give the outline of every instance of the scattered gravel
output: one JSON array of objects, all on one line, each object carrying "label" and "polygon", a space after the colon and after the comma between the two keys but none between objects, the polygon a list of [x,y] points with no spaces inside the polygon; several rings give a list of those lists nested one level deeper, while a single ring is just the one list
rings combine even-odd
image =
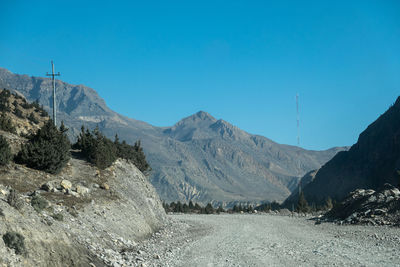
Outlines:
[{"label": "scattered gravel", "polygon": [[167,227],[140,244],[131,251],[127,251],[121,254],[127,259],[126,266],[251,266],[319,266],[323,265],[336,266],[400,266],[400,258],[398,254],[400,247],[400,228],[385,226],[338,225],[330,223],[318,224],[308,218],[263,214],[240,214],[232,215],[224,214],[222,215],[169,215],[173,219]]}]

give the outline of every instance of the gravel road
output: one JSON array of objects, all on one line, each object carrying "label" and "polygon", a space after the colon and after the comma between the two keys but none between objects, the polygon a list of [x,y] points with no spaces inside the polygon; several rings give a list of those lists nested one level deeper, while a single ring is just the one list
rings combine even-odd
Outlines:
[{"label": "gravel road", "polygon": [[398,253],[400,249],[400,228],[346,225],[342,226],[329,223],[315,225],[313,221],[303,218],[263,214],[243,214],[227,215],[170,215],[174,222],[171,226],[175,230],[166,230],[157,234],[142,245],[141,258],[143,266],[350,266],[400,266],[400,257]]}]

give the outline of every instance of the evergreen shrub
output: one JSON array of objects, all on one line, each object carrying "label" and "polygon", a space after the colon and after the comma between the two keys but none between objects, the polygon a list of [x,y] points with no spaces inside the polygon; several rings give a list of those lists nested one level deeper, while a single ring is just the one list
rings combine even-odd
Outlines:
[{"label": "evergreen shrub", "polygon": [[8,164],[12,157],[12,155],[10,147],[6,139],[2,136],[0,136],[0,166],[4,166],[4,165]]},{"label": "evergreen shrub", "polygon": [[26,254],[26,250],[24,241],[24,237],[20,234],[16,232],[7,232],[7,233],[3,235],[3,240],[6,246],[12,249],[14,249],[16,254],[20,254],[21,255]]},{"label": "evergreen shrub", "polygon": [[70,159],[70,143],[66,134],[58,129],[50,119],[39,129],[35,135],[30,135],[27,143],[23,145],[21,150],[16,157],[16,161],[19,163],[26,164],[28,167],[44,171],[55,174],[60,172]]}]

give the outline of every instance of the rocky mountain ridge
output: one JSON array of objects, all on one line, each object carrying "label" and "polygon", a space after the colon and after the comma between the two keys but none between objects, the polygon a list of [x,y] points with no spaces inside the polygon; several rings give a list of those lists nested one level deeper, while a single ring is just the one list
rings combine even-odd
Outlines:
[{"label": "rocky mountain ridge", "polygon": [[[357,189],[368,189],[377,190],[386,183],[394,185],[399,185],[400,179],[400,96],[392,106],[375,121],[368,126],[360,135],[357,142],[347,151],[340,152],[317,171],[314,179],[303,188],[303,192],[309,202],[322,203],[328,197],[340,201],[349,193]],[[295,201],[299,198],[295,191],[285,202]]]},{"label": "rocky mountain ridge", "polygon": [[[334,148],[324,151],[311,151],[292,146],[278,144],[265,137],[249,134],[221,119],[217,120],[209,114],[202,111],[183,119],[171,127],[156,127],[144,122],[124,117],[109,109],[104,102],[93,89],[80,85],[72,85],[57,80],[58,117],[59,121],[63,120],[70,129],[71,137],[77,135],[82,124],[89,128],[99,127],[106,136],[113,138],[116,133],[130,144],[140,139],[149,162],[153,170],[149,178],[164,201],[193,201],[206,203],[211,201],[229,203],[235,201],[243,202],[280,201],[287,197],[296,186],[300,177],[310,170],[318,168],[344,148]],[[32,101],[37,99],[48,111],[52,107],[50,79],[14,74],[4,69],[0,69],[0,87],[16,90]]]}]

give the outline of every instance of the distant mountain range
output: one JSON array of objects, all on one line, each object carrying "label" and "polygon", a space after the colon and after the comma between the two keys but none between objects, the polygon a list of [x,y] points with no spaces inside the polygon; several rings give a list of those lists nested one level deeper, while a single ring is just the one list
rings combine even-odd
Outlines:
[{"label": "distant mountain range", "polygon": [[[227,203],[237,201],[242,202],[283,201],[297,185],[300,177],[310,170],[316,169],[329,160],[338,152],[347,148],[338,147],[323,151],[312,151],[293,146],[278,144],[267,138],[250,134],[221,119],[217,120],[206,112],[202,111],[183,119],[171,127],[156,127],[141,121],[125,117],[109,109],[102,98],[92,89],[82,85],[71,85],[61,81],[56,81],[58,120],[62,120],[70,129],[69,134],[72,139],[79,133],[82,124],[90,128],[97,126],[106,135],[112,139],[118,132],[119,138],[133,144],[137,139],[141,140],[149,162],[153,170],[150,176],[151,181],[164,201],[191,200],[204,203],[211,201]],[[14,74],[0,67],[0,88],[15,90],[22,94],[30,101],[38,100],[48,112],[52,107],[51,79]]]},{"label": "distant mountain range", "polygon": [[[400,182],[400,96],[391,107],[374,122],[368,126],[366,130],[361,133],[356,144],[355,144],[347,151],[340,152],[322,167],[311,177],[303,177],[302,182],[303,191],[308,202],[321,203],[328,197],[338,200],[342,199],[349,193],[357,188],[377,190],[387,182],[397,187]],[[291,196],[285,202],[286,205],[297,201],[298,197],[298,190],[295,190]]]}]

